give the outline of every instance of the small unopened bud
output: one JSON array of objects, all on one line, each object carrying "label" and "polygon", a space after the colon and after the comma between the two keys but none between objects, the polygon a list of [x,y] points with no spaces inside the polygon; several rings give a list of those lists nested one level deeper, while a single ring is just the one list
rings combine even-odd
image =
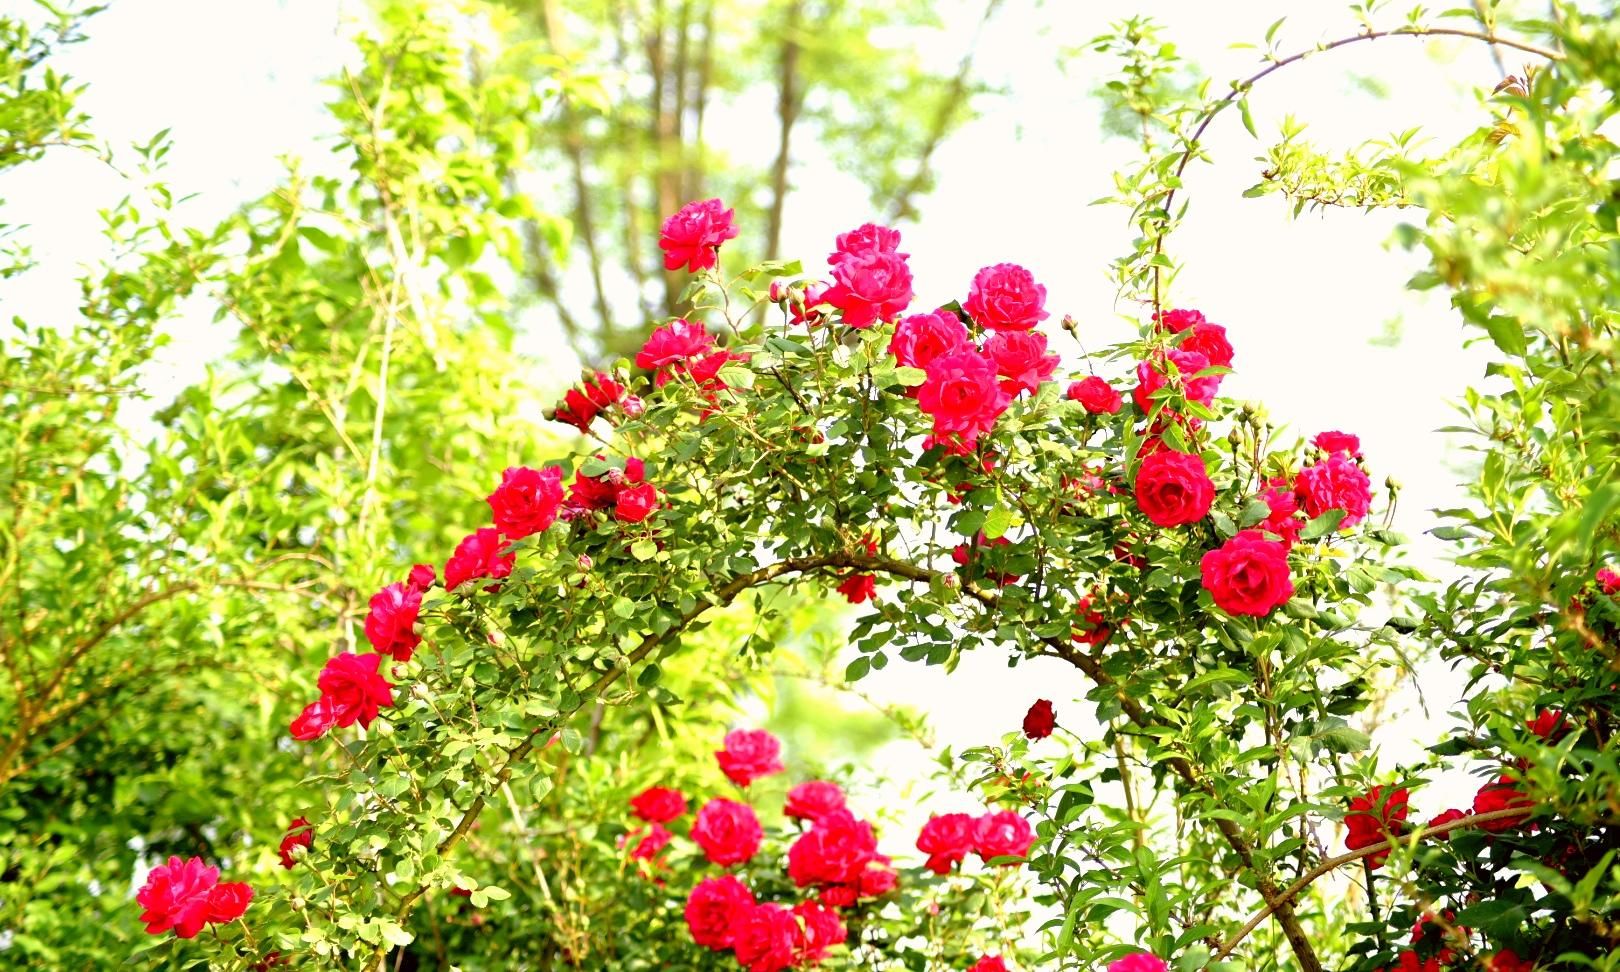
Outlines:
[{"label": "small unopened bud", "polygon": [[956,574],[946,574],[942,579],[943,585],[948,589],[956,589],[960,587],[960,580]]},{"label": "small unopened bud", "polygon": [[1077,332],[1078,326],[1078,322],[1070,315],[1066,314],[1061,321],[1061,325],[1063,329],[1071,333]]},{"label": "small unopened bud", "polygon": [[634,418],[641,416],[644,412],[645,408],[644,403],[639,397],[631,395],[626,397],[620,404],[620,406],[625,415]]},{"label": "small unopened bud", "polygon": [[788,297],[788,283],[781,278],[773,279],[769,287],[769,299],[773,302],[779,303]]},{"label": "small unopened bud", "polygon": [[1231,448],[1235,451],[1239,449],[1243,441],[1243,437],[1239,430],[1235,427],[1228,432],[1227,440]]},{"label": "small unopened bud", "polygon": [[1385,486],[1387,490],[1392,493],[1398,492],[1403,486],[1397,478],[1391,475],[1386,478]]},{"label": "small unopened bud", "polygon": [[592,558],[586,554],[580,554],[577,559],[577,565],[581,571],[590,571],[594,565]]}]

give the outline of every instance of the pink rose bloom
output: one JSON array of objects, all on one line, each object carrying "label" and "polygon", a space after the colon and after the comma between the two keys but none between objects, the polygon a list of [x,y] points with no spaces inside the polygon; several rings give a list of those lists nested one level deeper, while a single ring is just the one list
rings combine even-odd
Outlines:
[{"label": "pink rose bloom", "polygon": [[734,211],[726,208],[719,198],[689,202],[662,224],[658,245],[664,252],[664,269],[673,271],[684,267],[693,273],[716,266],[718,247],[739,234],[734,222]]},{"label": "pink rose bloom", "polygon": [[1332,509],[1344,510],[1346,514],[1339,524],[1340,529],[1349,528],[1361,522],[1369,511],[1371,499],[1370,479],[1358,465],[1340,453],[1334,453],[1315,463],[1300,470],[1296,477],[1295,488],[1307,516],[1313,519]]},{"label": "pink rose bloom", "polygon": [[845,809],[845,796],[841,788],[834,782],[812,780],[797,785],[788,791],[784,813],[788,817],[814,822],[830,812]]},{"label": "pink rose bloom", "polygon": [[[855,229],[839,235],[835,242],[835,252],[828,256],[829,265],[836,266],[854,256],[875,253],[897,253],[901,238],[899,231],[871,223],[867,223]],[[910,254],[897,254],[906,259]]]},{"label": "pink rose bloom", "polygon": [[409,661],[421,640],[415,629],[422,598],[420,591],[406,583],[395,583],[385,587],[370,599],[369,611],[364,623],[366,637],[376,651],[402,662]]},{"label": "pink rose bloom", "polygon": [[1161,312],[1155,318],[1160,327],[1173,333],[1179,333],[1198,324],[1206,323],[1206,318],[1200,311],[1191,309],[1174,309]]},{"label": "pink rose bloom", "polygon": [[1080,402],[1087,412],[1094,414],[1115,414],[1121,410],[1124,397],[1105,380],[1096,376],[1089,376],[1081,380],[1071,383],[1066,392],[1066,397],[1070,400]]},{"label": "pink rose bloom", "polygon": [[138,920],[145,924],[147,934],[157,935],[172,929],[179,938],[194,938],[209,920],[209,897],[218,881],[219,869],[205,865],[200,857],[192,857],[184,861],[173,855],[166,865],[159,865],[150,872],[145,883],[136,895],[136,900],[143,910]]},{"label": "pink rose bloom", "polygon": [[1361,454],[1361,447],[1359,437],[1352,434],[1336,431],[1325,431],[1312,438],[1312,444],[1325,453],[1343,453],[1352,458],[1359,458]]},{"label": "pink rose bloom", "polygon": [[931,817],[923,827],[916,841],[916,849],[928,855],[926,866],[936,874],[943,875],[949,872],[954,864],[961,862],[974,847],[974,818],[967,814],[951,813]]},{"label": "pink rose bloom", "polygon": [[1167,966],[1165,962],[1146,952],[1132,954],[1111,963],[1107,966],[1107,972],[1167,972]]},{"label": "pink rose bloom", "polygon": [[318,677],[317,685],[322,697],[331,708],[336,726],[345,727],[358,723],[367,728],[377,716],[380,708],[394,706],[393,686],[378,672],[381,656],[375,653],[359,655],[343,652],[329,659]]},{"label": "pink rose bloom", "polygon": [[1262,617],[1287,601],[1294,591],[1287,559],[1288,546],[1283,543],[1266,539],[1262,531],[1251,529],[1241,531],[1218,548],[1204,553],[1201,562],[1201,585],[1209,591],[1217,606],[1229,614]]},{"label": "pink rose bloom", "polygon": [[776,904],[760,904],[743,913],[735,931],[733,947],[737,959],[747,972],[782,972],[797,965],[802,954],[809,944],[807,930],[798,917],[787,908]]},{"label": "pink rose bloom", "polygon": [[[500,579],[508,577],[515,563],[515,554],[502,554],[503,541],[498,530],[493,528],[482,528],[462,540],[445,566],[444,581],[447,590],[455,590],[468,581],[480,578]],[[494,590],[499,585],[487,585],[486,590]]]},{"label": "pink rose bloom", "polygon": [[1607,595],[1613,595],[1620,592],[1620,574],[1609,568],[1605,567],[1599,569],[1596,573],[1595,578],[1602,592]]},{"label": "pink rose bloom", "polygon": [[1195,325],[1180,341],[1178,347],[1185,352],[1203,354],[1212,366],[1231,368],[1234,356],[1234,350],[1227,337],[1226,327],[1208,322]]},{"label": "pink rose bloom", "polygon": [[994,331],[1028,331],[1051,315],[1043,309],[1047,289],[1036,282],[1028,270],[1015,264],[1003,263],[980,269],[975,276],[963,308],[978,325]]},{"label": "pink rose bloom", "polygon": [[923,368],[941,355],[960,349],[969,343],[968,331],[957,316],[947,310],[906,316],[896,327],[889,349],[900,366]]},{"label": "pink rose bloom", "polygon": [[1304,520],[1297,516],[1298,510],[1297,496],[1287,481],[1269,487],[1260,494],[1260,498],[1266,503],[1270,511],[1269,516],[1259,525],[1265,530],[1279,537],[1286,545],[1291,546],[1296,542],[1305,524]]},{"label": "pink rose bloom", "polygon": [[754,780],[783,771],[784,767],[780,757],[780,741],[766,730],[737,730],[727,733],[723,750],[716,752],[717,761],[724,774],[736,785],[746,787]]},{"label": "pink rose bloom", "polygon": [[[1133,399],[1144,414],[1150,413],[1154,403],[1153,395],[1167,385],[1180,388],[1186,400],[1205,405],[1212,404],[1221,382],[1221,376],[1192,377],[1210,366],[1209,360],[1202,354],[1173,348],[1162,354],[1156,353],[1148,360],[1139,363],[1137,370],[1139,384],[1133,391]],[[1174,378],[1167,374],[1172,365],[1174,370]]]},{"label": "pink rose bloom", "polygon": [[702,324],[677,319],[669,324],[659,328],[652,333],[634,360],[638,368],[661,371],[671,365],[680,364],[709,350],[713,345],[713,336]]},{"label": "pink rose bloom", "polygon": [[841,310],[843,322],[850,327],[865,329],[880,321],[892,320],[905,310],[913,298],[912,275],[904,255],[890,251],[875,250],[848,254],[833,266],[834,285],[824,294],[824,301]]},{"label": "pink rose bloom", "polygon": [[1000,386],[994,363],[970,345],[935,358],[927,367],[927,381],[919,388],[917,398],[919,409],[933,417],[933,437],[970,449],[976,445],[979,436],[989,432],[1011,401],[1011,396]]},{"label": "pink rose bloom", "polygon": [[985,813],[975,821],[973,835],[975,851],[985,862],[997,857],[1010,856],[1025,857],[1036,839],[1028,822],[1014,811],[999,811]]},{"label": "pink rose bloom", "polygon": [[1059,355],[1047,352],[1047,336],[1033,331],[1003,331],[992,335],[986,345],[985,351],[995,364],[1002,389],[1012,396],[1025,392],[1034,393],[1040,384],[1051,378],[1059,362]]}]

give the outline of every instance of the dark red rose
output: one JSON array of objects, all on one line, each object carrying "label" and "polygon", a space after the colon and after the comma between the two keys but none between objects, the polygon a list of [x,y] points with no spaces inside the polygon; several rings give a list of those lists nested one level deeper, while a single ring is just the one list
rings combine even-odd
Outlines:
[{"label": "dark red rose", "polygon": [[784,769],[780,756],[780,741],[766,730],[745,730],[737,729],[726,734],[724,748],[716,753],[718,763],[724,774],[735,784],[745,787],[757,779],[780,772]]},{"label": "dark red rose", "polygon": [[1163,449],[1143,459],[1138,470],[1135,485],[1135,495],[1138,507],[1149,520],[1162,527],[1171,527],[1197,522],[1207,514],[1214,499],[1214,488],[1200,456]]},{"label": "dark red rose", "polygon": [[974,847],[975,820],[971,815],[960,813],[950,813],[931,817],[922,828],[916,842],[917,849],[928,855],[926,866],[936,874],[944,875],[950,871],[953,864],[961,862]]},{"label": "dark red rose", "polygon": [[1491,955],[1485,962],[1485,972],[1534,972],[1535,963],[1518,958],[1516,953],[1509,949],[1503,949]]},{"label": "dark red rose", "polygon": [[1023,857],[1027,855],[1035,839],[1032,829],[1025,819],[1014,811],[997,811],[984,814],[975,820],[973,832],[974,850],[985,862],[997,857],[1010,856]]},{"label": "dark red rose", "polygon": [[1070,400],[1080,402],[1087,412],[1094,414],[1116,414],[1122,409],[1123,395],[1116,390],[1105,380],[1096,376],[1089,376],[1081,380],[1071,383],[1066,392],[1066,397]]},{"label": "dark red rose", "polygon": [[726,208],[719,198],[690,202],[665,220],[661,229],[658,245],[664,252],[664,268],[671,271],[684,268],[694,273],[716,266],[718,247],[739,234],[734,221],[734,211]]},{"label": "dark red rose", "polygon": [[[1467,816],[1462,810],[1448,809],[1430,819],[1425,826],[1429,831],[1461,819]],[[1449,840],[1451,834],[1455,831],[1447,831],[1440,835],[1440,839]]]},{"label": "dark red rose", "polygon": [[968,296],[962,306],[971,319],[980,326],[995,331],[1028,331],[1051,315],[1043,309],[1047,289],[1036,282],[1029,271],[1015,264],[1002,263],[980,269],[973,279]]},{"label": "dark red rose", "polygon": [[[502,552],[504,544],[499,530],[492,528],[481,528],[461,541],[444,567],[444,581],[446,589],[453,591],[468,581],[485,578],[496,580],[509,576],[515,562],[515,554]],[[499,584],[486,585],[485,590],[495,590]]]},{"label": "dark red rose", "polygon": [[1055,714],[1052,701],[1039,699],[1032,704],[1023,718],[1022,727],[1024,733],[1030,740],[1039,740],[1049,737],[1055,729]]},{"label": "dark red rose", "polygon": [[415,629],[422,598],[420,591],[406,583],[395,583],[385,587],[370,599],[368,614],[364,624],[364,631],[368,640],[377,652],[403,662],[408,662],[421,640]]},{"label": "dark red rose", "polygon": [[723,798],[715,798],[708,801],[698,812],[690,832],[691,839],[702,848],[710,862],[722,866],[727,866],[748,862],[759,849],[763,834],[755,812],[748,805]]},{"label": "dark red rose", "polygon": [[684,917],[695,943],[701,946],[718,950],[732,948],[737,930],[756,903],[751,891],[736,876],[728,875],[704,879],[695,886],[686,903]]},{"label": "dark red rose", "polygon": [[1291,598],[1294,590],[1287,560],[1288,548],[1284,543],[1267,539],[1262,531],[1251,529],[1241,531],[1218,548],[1205,553],[1200,562],[1202,586],[1209,591],[1216,605],[1229,614],[1262,617]]},{"label": "dark red rose", "polygon": [[1364,519],[1369,509],[1371,500],[1370,478],[1358,465],[1340,454],[1335,453],[1300,470],[1296,477],[1295,488],[1307,516],[1313,519],[1330,510],[1345,510],[1345,515],[1338,525],[1341,530],[1352,527]]},{"label": "dark red rose", "polygon": [[789,790],[783,813],[789,817],[814,822],[832,811],[845,809],[845,796],[841,788],[835,783],[817,780],[802,782]]},{"label": "dark red rose", "polygon": [[1545,741],[1552,743],[1569,731],[1570,723],[1561,711],[1556,710],[1541,710],[1535,718],[1526,721],[1527,729]]},{"label": "dark red rose", "polygon": [[[1504,773],[1496,781],[1488,783],[1479,790],[1473,801],[1473,814],[1482,814],[1522,807],[1535,807],[1535,801],[1517,788],[1515,778]],[[1524,813],[1479,823],[1480,828],[1490,832],[1500,832],[1516,828],[1524,823],[1531,815],[1527,809]]]},{"label": "dark red rose", "polygon": [[291,821],[286,832],[279,845],[279,853],[282,866],[288,869],[295,867],[296,861],[293,855],[293,850],[298,847],[313,848],[313,828],[305,817],[298,817]]},{"label": "dark red rose", "polygon": [[650,787],[629,801],[635,816],[650,823],[666,823],[686,814],[688,806],[687,799],[680,790],[663,787]]},{"label": "dark red rose", "polygon": [[[1401,835],[1408,812],[1409,792],[1404,788],[1387,791],[1384,787],[1374,786],[1365,795],[1351,800],[1349,810],[1344,819],[1347,829],[1346,847],[1350,850],[1358,850]],[[1386,850],[1370,855],[1367,859],[1372,868],[1380,868],[1390,852]]]},{"label": "dark red rose", "polygon": [[1093,595],[1087,595],[1080,598],[1076,604],[1077,623],[1071,628],[1071,640],[1094,647],[1106,643],[1112,635],[1113,629],[1105,615],[1093,607],[1094,601]]},{"label": "dark red rose", "polygon": [[[986,548],[1010,546],[1012,542],[1005,537],[987,540],[981,532],[975,537],[971,547],[967,544],[957,545],[952,552],[952,560],[964,569],[980,563],[985,559],[984,552]],[[1002,588],[1018,581],[1021,575],[1007,573],[981,568],[982,577]],[[975,572],[970,571],[968,576],[973,576]]]}]

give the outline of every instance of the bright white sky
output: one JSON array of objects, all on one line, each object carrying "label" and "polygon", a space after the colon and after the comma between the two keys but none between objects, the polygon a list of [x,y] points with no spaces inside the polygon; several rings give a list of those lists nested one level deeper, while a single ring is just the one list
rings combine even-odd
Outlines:
[{"label": "bright white sky", "polygon": [[[1188,262],[1173,297],[1228,326],[1238,357],[1222,394],[1264,401],[1274,417],[1306,436],[1329,427],[1360,433],[1376,484],[1392,472],[1406,484],[1397,527],[1414,536],[1434,523],[1426,510],[1453,504],[1457,471],[1442,464],[1443,439],[1433,430],[1451,420],[1448,403],[1482,373],[1482,357],[1461,351],[1462,330],[1441,299],[1402,289],[1417,262],[1385,247],[1394,218],[1341,213],[1290,221],[1281,201],[1239,198],[1256,177],[1262,145],[1246,135],[1235,113],[1216,122],[1207,142],[1219,165],[1193,167],[1185,195],[1194,208],[1174,247]],[[985,36],[978,63],[981,76],[1013,93],[950,142],[935,160],[940,184],[905,235],[922,305],[962,296],[976,268],[1003,260],[1025,264],[1047,285],[1053,325],[1066,312],[1079,319],[1088,348],[1126,336],[1105,270],[1129,236],[1122,211],[1088,203],[1111,192],[1110,173],[1130,161],[1132,146],[1100,140],[1097,105],[1087,95],[1109,64],[1086,57],[1069,77],[1056,70],[1054,52],[1102,32],[1109,19],[1134,9],[1157,16],[1189,59],[1223,81],[1253,71],[1255,53],[1225,47],[1234,40],[1259,40],[1274,19],[1289,16],[1280,36],[1288,51],[1356,31],[1342,3],[1319,0],[1080,2],[1049,0],[1039,14],[1016,2]],[[207,223],[276,182],[282,153],[319,158],[328,90],[319,83],[348,57],[344,25],[365,6],[296,0],[125,0],[92,22],[92,40],[68,53],[61,67],[91,86],[84,105],[113,142],[139,141],[168,126],[176,144],[166,178],[196,194],[191,219]],[[1400,39],[1358,46],[1288,70],[1257,90],[1251,105],[1263,136],[1288,112],[1308,118],[1316,141],[1341,148],[1420,124],[1442,146],[1487,119],[1474,92],[1500,80],[1484,47]],[[5,222],[28,222],[42,269],[0,295],[0,319],[65,320],[73,314],[75,261],[98,251],[96,208],[114,203],[124,189],[95,164],[63,155],[0,182]],[[1085,691],[1078,674],[1061,665],[1029,664],[1009,672],[999,654],[984,652],[968,657],[954,676],[898,662],[863,685],[885,700],[912,703],[931,713],[941,742],[958,748],[998,740],[1037,695],[1054,699],[1061,720],[1085,732],[1074,699]],[[821,162],[794,172],[799,194],[789,202],[785,249],[815,270],[836,233],[867,220],[865,192]],[[150,379],[157,399],[196,379],[232,338],[201,309],[174,325],[175,341]],[[1414,758],[1414,740],[1436,738],[1436,727],[1413,711],[1379,731],[1388,758]],[[1436,666],[1423,675],[1430,711],[1439,717],[1455,702],[1458,680]],[[923,769],[918,753],[898,745],[876,769],[908,777]],[[1448,805],[1437,785],[1414,798],[1416,817]],[[1355,84],[1350,72],[1374,75],[1395,98],[1374,99]],[[1401,322],[1403,338],[1395,349],[1372,344],[1392,320]],[[1068,356],[1077,349],[1054,326],[1053,345]],[[565,375],[575,364],[553,358],[543,365]],[[1474,789],[1463,779],[1451,804]],[[526,347],[557,347],[537,336]]]}]

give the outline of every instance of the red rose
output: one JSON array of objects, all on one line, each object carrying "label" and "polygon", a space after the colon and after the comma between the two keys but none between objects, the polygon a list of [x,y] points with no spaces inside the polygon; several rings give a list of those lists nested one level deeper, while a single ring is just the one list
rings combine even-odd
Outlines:
[{"label": "red rose", "polygon": [[1052,701],[1039,699],[1032,704],[1023,718],[1022,727],[1024,734],[1031,740],[1037,740],[1049,737],[1055,729],[1055,714]]},{"label": "red rose", "polygon": [[1148,953],[1140,952],[1128,955],[1111,963],[1107,966],[1106,972],[1167,972],[1167,966],[1164,961]]},{"label": "red rose", "polygon": [[1052,377],[1059,362],[1059,355],[1047,352],[1046,335],[1031,331],[1006,331],[991,335],[984,349],[995,365],[1002,389],[1012,396],[1025,392],[1034,393],[1039,385]]},{"label": "red rose", "polygon": [[[982,552],[985,548],[1010,546],[1012,542],[1005,537],[999,537],[994,540],[987,540],[982,533],[975,536],[971,549],[967,544],[956,545],[952,552],[952,560],[964,569],[983,560]],[[1021,575],[1007,573],[986,569],[982,569],[982,577],[1002,588],[1018,581]]]},{"label": "red rose", "polygon": [[996,331],[1028,331],[1051,315],[1043,309],[1047,289],[1036,282],[1028,270],[1015,264],[1003,263],[979,269],[972,282],[968,297],[962,306],[971,319],[981,326]]},{"label": "red rose", "polygon": [[508,540],[517,540],[545,530],[556,520],[563,498],[561,467],[549,466],[542,471],[526,467],[513,467],[504,470],[500,486],[487,498],[495,525]]},{"label": "red rose", "polygon": [[860,875],[856,889],[860,897],[879,897],[892,891],[898,886],[899,881],[897,872],[887,864],[889,858],[883,857],[869,863]]},{"label": "red rose", "polygon": [[966,972],[1008,972],[1005,962],[1000,956],[983,956],[969,968]]},{"label": "red rose", "polygon": [[[1479,790],[1473,801],[1473,814],[1482,814],[1522,807],[1535,807],[1535,801],[1516,788],[1514,776],[1503,774],[1496,781],[1488,783]],[[1521,814],[1479,823],[1480,828],[1490,832],[1499,832],[1516,828],[1529,818],[1530,814],[1528,810]]]},{"label": "red rose", "polygon": [[1216,324],[1203,322],[1195,325],[1183,337],[1177,345],[1181,351],[1204,355],[1211,366],[1230,368],[1234,357],[1234,350],[1227,337],[1226,327]]},{"label": "red rose", "polygon": [[759,850],[763,834],[755,812],[748,805],[723,798],[715,798],[708,801],[698,812],[689,835],[702,849],[710,862],[723,867],[746,862]]},{"label": "red rose", "polygon": [[1357,458],[1361,456],[1361,448],[1359,437],[1352,434],[1336,431],[1325,431],[1312,438],[1312,444],[1326,454],[1342,453],[1352,458]]},{"label": "red rose", "polygon": [[662,374],[667,367],[680,364],[705,352],[713,346],[713,336],[702,324],[690,322],[684,319],[676,319],[669,324],[656,329],[648,338],[634,360],[638,368],[658,371]]},{"label": "red rose", "polygon": [[426,564],[415,564],[408,575],[406,582],[407,586],[419,593],[423,593],[432,587],[437,580],[434,568]]},{"label": "red rose", "polygon": [[1283,484],[1270,486],[1260,494],[1260,498],[1266,503],[1270,511],[1267,518],[1259,525],[1266,531],[1278,537],[1290,547],[1296,542],[1306,522],[1296,515],[1298,511],[1297,495],[1285,481]]},{"label": "red rose", "polygon": [[318,677],[317,684],[321,697],[330,706],[336,727],[347,727],[358,721],[362,727],[369,727],[381,708],[394,705],[393,686],[378,672],[381,656],[375,653],[359,655],[343,652],[329,659]]},{"label": "red rose", "polygon": [[846,908],[851,907],[856,903],[859,889],[842,885],[835,885],[823,888],[818,895],[818,900],[828,908]]},{"label": "red rose", "polygon": [[916,842],[917,850],[929,855],[925,866],[934,873],[942,875],[949,872],[953,864],[961,862],[974,846],[975,820],[970,815],[961,813],[950,813],[931,817],[922,828]]},{"label": "red rose", "polygon": [[370,599],[369,612],[364,624],[364,632],[371,645],[378,653],[392,657],[401,662],[409,661],[421,640],[415,629],[422,598],[421,592],[405,583],[395,583],[385,587]]},{"label": "red rose", "polygon": [[1295,488],[1307,516],[1313,519],[1330,510],[1342,510],[1346,513],[1339,525],[1340,529],[1352,527],[1364,519],[1369,509],[1371,500],[1370,479],[1360,467],[1340,454],[1331,454],[1314,464],[1302,468],[1296,476]]},{"label": "red rose", "polygon": [[1520,959],[1515,952],[1509,949],[1503,949],[1490,956],[1485,963],[1486,972],[1534,972],[1535,966],[1533,962]]},{"label": "red rose", "polygon": [[735,353],[725,350],[716,350],[700,356],[696,361],[683,366],[675,366],[660,372],[656,381],[661,387],[677,372],[684,368],[686,373],[711,402],[715,401],[716,393],[729,390],[730,386],[718,376],[720,372],[728,363],[748,360],[749,355]]},{"label": "red rose", "polygon": [[218,884],[209,892],[207,900],[208,921],[214,923],[227,923],[241,917],[247,909],[253,897],[253,891],[248,884],[240,882],[228,882]]},{"label": "red rose", "polygon": [[309,704],[290,724],[289,731],[294,739],[308,741],[320,738],[336,724],[336,717],[332,704],[323,697]]},{"label": "red rose", "polygon": [[927,379],[918,390],[917,399],[919,408],[934,419],[933,437],[969,448],[975,446],[980,435],[991,431],[997,418],[1006,410],[1012,398],[999,384],[995,365],[990,359],[969,345],[933,359],[926,368]]},{"label": "red rose", "polygon": [[632,860],[652,861],[668,844],[672,838],[672,833],[660,823],[652,823],[644,831],[640,828],[631,831],[621,843],[633,837],[641,835],[632,848],[628,856]]},{"label": "red rose", "polygon": [[[1463,818],[1467,815],[1462,811],[1454,809],[1448,809],[1430,819],[1425,826],[1425,830],[1434,830],[1452,822]],[[1439,835],[1441,839],[1449,840],[1452,831],[1447,831]]]},{"label": "red rose", "polygon": [[[515,554],[502,554],[503,543],[499,529],[481,528],[461,541],[444,567],[444,583],[447,590],[454,591],[464,583],[479,578],[501,579],[507,577],[515,564]],[[486,585],[486,590],[494,590],[498,585]]]},{"label": "red rose", "polygon": [[850,604],[858,604],[875,599],[876,587],[874,575],[862,573],[855,573],[846,578],[836,588],[837,592],[843,595]]},{"label": "red rose", "polygon": [[694,887],[686,903],[684,916],[695,943],[701,946],[718,950],[732,947],[737,929],[756,903],[751,891],[736,876],[726,875],[702,880]]},{"label": "red rose", "polygon": [[1200,562],[1202,584],[1220,608],[1230,614],[1263,617],[1290,598],[1294,591],[1287,560],[1287,547],[1284,543],[1266,539],[1262,531],[1250,529],[1241,531],[1218,548],[1205,553]]},{"label": "red rose", "polygon": [[1121,410],[1124,397],[1105,380],[1096,376],[1089,376],[1081,380],[1070,384],[1065,395],[1070,400],[1080,402],[1087,412],[1094,414],[1115,414]]},{"label": "red rose", "polygon": [[1094,599],[1092,595],[1085,595],[1076,602],[1076,613],[1079,617],[1079,622],[1071,628],[1071,641],[1095,647],[1106,643],[1112,635],[1112,626],[1108,624],[1106,616],[1093,608]]},{"label": "red rose", "polygon": [[1207,322],[1205,316],[1200,311],[1192,309],[1173,309],[1160,312],[1155,315],[1155,320],[1161,329],[1167,330],[1173,333],[1179,333],[1197,325]]},{"label": "red rose", "polygon": [[900,366],[924,368],[936,358],[946,353],[960,349],[969,344],[968,331],[957,316],[949,311],[942,310],[907,316],[897,324],[888,349]]},{"label": "red rose", "polygon": [[739,730],[730,731],[725,738],[724,748],[716,753],[717,762],[725,775],[735,784],[746,787],[754,780],[783,771],[783,766],[780,757],[780,741],[766,730]]},{"label": "red rose", "polygon": [[788,301],[789,318],[791,323],[812,326],[821,323],[825,316],[822,308],[828,306],[825,298],[832,284],[819,281],[813,281],[803,286],[802,290],[790,291]]},{"label": "red rose", "polygon": [[742,913],[734,937],[733,946],[737,959],[748,972],[781,972],[796,965],[802,952],[808,944],[808,935],[795,914],[785,907],[774,904],[759,904]]},{"label": "red rose", "polygon": [[903,312],[913,298],[912,277],[905,255],[890,251],[873,250],[846,254],[832,269],[834,283],[823,296],[824,301],[840,310],[844,324],[856,328],[866,328],[881,320],[891,320]]},{"label": "red rose", "polygon": [[209,920],[209,895],[218,882],[219,869],[205,865],[201,858],[192,857],[184,861],[172,855],[166,865],[158,865],[148,874],[146,882],[136,894],[136,901],[144,909],[138,920],[145,924],[147,934],[156,935],[172,929],[179,938],[194,938]]},{"label": "red rose", "polygon": [[555,409],[552,416],[554,420],[575,426],[583,433],[588,433],[591,424],[600,412],[623,399],[625,394],[625,388],[606,373],[598,372],[591,378],[586,380],[579,389],[571,389],[566,393],[564,402]]},{"label": "red rose", "polygon": [[813,902],[803,902],[793,907],[792,913],[803,926],[806,941],[797,957],[797,962],[814,964],[824,958],[829,949],[846,941],[847,931],[843,922],[835,911]]},{"label": "red rose", "polygon": [[[1155,404],[1155,394],[1167,386],[1178,389],[1187,401],[1207,405],[1212,403],[1221,383],[1221,375],[1193,377],[1211,366],[1209,359],[1202,354],[1173,348],[1165,352],[1157,352],[1147,360],[1140,362],[1137,367],[1138,385],[1133,391],[1133,399],[1143,414],[1150,414]],[[1174,411],[1167,406],[1165,411]]]},{"label": "red rose", "polygon": [[1541,710],[1535,718],[1526,721],[1527,729],[1545,741],[1551,743],[1569,731],[1570,723],[1560,710]]},{"label": "red rose", "polygon": [[1604,595],[1613,595],[1620,592],[1620,573],[1606,567],[1600,569],[1596,572],[1595,579]]},{"label": "red rose", "polygon": [[1214,488],[1200,456],[1163,449],[1143,459],[1138,470],[1135,483],[1135,495],[1138,507],[1149,520],[1162,527],[1172,527],[1197,522],[1207,514],[1214,499]]},{"label": "red rose", "polygon": [[975,820],[973,831],[974,850],[982,860],[988,861],[998,857],[1026,857],[1034,842],[1035,838],[1029,823],[1014,811],[997,811],[984,814]]},{"label": "red rose", "polygon": [[615,500],[615,517],[622,522],[639,523],[648,518],[659,506],[658,491],[651,483],[640,483],[620,489]]},{"label": "red rose", "polygon": [[[1357,850],[1400,836],[1408,813],[1409,792],[1403,788],[1387,792],[1380,786],[1374,786],[1366,795],[1352,799],[1344,820],[1348,830],[1345,847],[1350,850]],[[1372,868],[1380,868],[1390,852],[1386,850],[1369,855],[1367,859]]]},{"label": "red rose", "polygon": [[666,823],[686,814],[688,806],[687,799],[683,793],[676,789],[661,787],[650,787],[629,801],[635,816],[650,823]]},{"label": "red rose", "polygon": [[787,871],[797,886],[858,883],[860,875],[870,861],[877,857],[876,839],[870,823],[859,821],[845,808],[824,813],[789,849]]},{"label": "red rose", "polygon": [[[855,229],[836,236],[835,250],[828,258],[829,265],[836,266],[856,256],[878,252],[897,253],[901,238],[900,232],[892,228],[867,223]],[[910,254],[898,254],[905,259]]]},{"label": "red rose", "polygon": [[721,244],[739,235],[734,220],[734,211],[726,208],[719,198],[690,202],[665,220],[661,229],[658,245],[664,252],[664,268],[671,271],[684,267],[692,273],[714,267],[717,262],[717,251]]},{"label": "red rose", "polygon": [[279,845],[279,851],[282,867],[290,869],[295,866],[296,860],[292,854],[295,847],[313,848],[313,828],[305,817],[298,817],[291,821],[285,834]]},{"label": "red rose", "polygon": [[841,788],[834,782],[812,780],[797,785],[788,791],[784,812],[788,817],[814,822],[830,812],[845,809],[845,796]]}]

